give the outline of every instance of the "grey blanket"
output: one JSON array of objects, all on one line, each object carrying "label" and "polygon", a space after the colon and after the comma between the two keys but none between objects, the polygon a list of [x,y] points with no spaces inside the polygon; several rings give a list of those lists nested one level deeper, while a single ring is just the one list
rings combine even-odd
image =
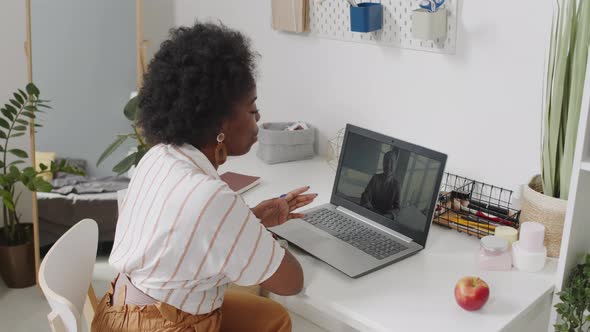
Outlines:
[{"label": "grey blanket", "polygon": [[112,192],[116,192],[127,188],[129,184],[129,179],[125,177],[118,177],[114,176],[101,178],[95,178],[83,176],[68,175],[68,176],[63,177],[52,180],[52,184],[54,188],[51,192],[66,195],[73,193],[80,194],[101,193]]}]

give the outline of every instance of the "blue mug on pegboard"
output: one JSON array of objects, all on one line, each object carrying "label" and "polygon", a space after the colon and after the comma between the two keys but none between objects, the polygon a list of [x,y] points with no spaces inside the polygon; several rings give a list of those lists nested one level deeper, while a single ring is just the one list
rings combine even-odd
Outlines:
[{"label": "blue mug on pegboard", "polygon": [[351,31],[356,32],[369,32],[378,30],[382,29],[383,21],[383,7],[381,3],[359,3],[357,7],[350,6],[350,13]]}]

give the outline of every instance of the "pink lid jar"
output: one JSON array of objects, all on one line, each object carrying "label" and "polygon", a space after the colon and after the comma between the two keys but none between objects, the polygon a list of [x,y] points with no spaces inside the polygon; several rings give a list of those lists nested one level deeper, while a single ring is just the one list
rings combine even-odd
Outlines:
[{"label": "pink lid jar", "polygon": [[498,236],[485,236],[480,241],[480,248],[478,256],[478,264],[481,269],[490,270],[510,270],[512,266],[512,257],[509,244],[507,240]]}]

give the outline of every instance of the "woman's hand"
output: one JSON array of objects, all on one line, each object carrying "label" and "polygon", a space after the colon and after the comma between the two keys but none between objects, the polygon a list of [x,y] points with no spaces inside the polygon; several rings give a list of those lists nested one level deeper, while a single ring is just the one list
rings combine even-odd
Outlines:
[{"label": "woman's hand", "polygon": [[311,188],[308,186],[293,190],[281,198],[276,198],[263,201],[255,207],[251,209],[255,216],[260,219],[262,224],[266,227],[276,226],[282,224],[291,219],[301,218],[305,215],[298,213],[291,213],[295,210],[311,203],[317,196],[317,194],[303,194]]}]

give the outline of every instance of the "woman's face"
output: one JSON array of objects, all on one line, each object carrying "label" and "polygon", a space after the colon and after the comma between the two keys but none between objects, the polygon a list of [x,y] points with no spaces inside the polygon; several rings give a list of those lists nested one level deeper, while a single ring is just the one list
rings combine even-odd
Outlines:
[{"label": "woman's face", "polygon": [[225,142],[229,156],[236,156],[246,154],[257,140],[258,128],[257,123],[260,117],[256,104],[257,95],[255,87],[247,96],[238,102],[235,106],[232,115],[223,124],[222,131],[225,135]]}]

